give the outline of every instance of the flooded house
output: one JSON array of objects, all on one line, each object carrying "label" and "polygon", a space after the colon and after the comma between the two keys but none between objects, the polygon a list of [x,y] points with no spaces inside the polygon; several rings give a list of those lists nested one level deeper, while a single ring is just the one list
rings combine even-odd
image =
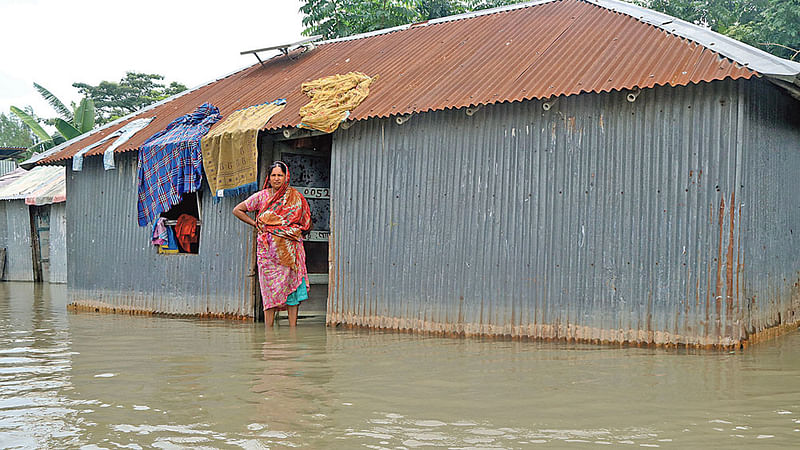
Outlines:
[{"label": "flooded house", "polygon": [[[257,318],[260,310],[251,230],[230,214],[243,195],[217,199],[207,184],[182,198],[175,213],[190,211],[199,219],[199,241],[194,252],[161,253],[151,244],[152,230],[137,223],[137,149],[175,119],[208,102],[224,117],[242,109],[285,98],[285,108],[258,129],[259,181],[271,160],[288,162],[293,184],[308,197],[315,226],[306,244],[313,292],[324,292],[326,324],[437,333],[636,344],[737,347],[797,325],[800,308],[800,241],[793,231],[800,226],[800,199],[786,181],[800,179],[800,66],[692,24],[620,1],[559,0],[533,2],[412,24],[339,39],[283,47],[283,53],[149,107],[28,161],[28,165],[67,165],[68,292],[75,307],[110,311]],[[376,77],[365,100],[332,132],[301,130],[300,108],[309,102],[300,85],[323,77],[354,72]],[[144,118],[149,122],[123,143],[114,143],[120,129]]]},{"label": "flooded house", "polygon": [[66,199],[65,168],[56,166],[40,166],[27,170],[17,168],[0,176],[0,281],[26,281],[63,283],[67,281],[66,232]]}]

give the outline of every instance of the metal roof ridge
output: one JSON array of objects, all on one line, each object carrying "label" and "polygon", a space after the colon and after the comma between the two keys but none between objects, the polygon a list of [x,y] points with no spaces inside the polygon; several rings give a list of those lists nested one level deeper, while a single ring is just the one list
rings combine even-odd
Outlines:
[{"label": "metal roof ridge", "polygon": [[792,81],[800,74],[800,63],[778,57],[767,52],[711,30],[657,11],[651,10],[634,4],[619,0],[580,0],[609,10],[627,15],[642,22],[652,25],[669,33],[695,42],[710,50],[728,58],[748,68],[764,75],[775,77]]},{"label": "metal roof ridge", "polygon": [[49,157],[57,153],[67,147],[101,131],[122,123],[132,118],[178,98],[200,89],[221,80],[250,68],[256,64],[250,64],[233,71],[225,75],[210,80],[194,87],[178,93],[159,101],[146,106],[127,115],[119,118],[100,127],[64,142],[49,150],[42,152],[36,154],[27,160],[18,165],[27,170],[34,166],[40,161]]}]

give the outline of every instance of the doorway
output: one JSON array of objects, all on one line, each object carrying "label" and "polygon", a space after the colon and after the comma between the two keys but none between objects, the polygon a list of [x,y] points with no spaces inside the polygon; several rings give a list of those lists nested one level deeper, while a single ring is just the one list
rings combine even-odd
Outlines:
[{"label": "doorway", "polygon": [[[330,211],[330,178],[332,134],[325,134],[291,139],[272,141],[273,146],[271,154],[268,150],[260,162],[260,172],[265,175],[268,167],[274,160],[280,160],[286,163],[291,175],[290,186],[298,190],[306,199],[310,207],[312,227],[304,242],[309,280],[309,299],[302,302],[299,318],[302,322],[311,319],[324,323],[327,306],[329,261]],[[263,320],[263,313],[260,309],[262,304],[259,290],[257,286],[255,319],[259,321]],[[283,312],[278,318],[284,318]],[[259,280],[255,277],[256,286]]]},{"label": "doorway", "polygon": [[38,282],[49,281],[50,277],[50,205],[42,206],[29,206],[31,229],[31,244],[32,256],[33,278],[34,282]]}]

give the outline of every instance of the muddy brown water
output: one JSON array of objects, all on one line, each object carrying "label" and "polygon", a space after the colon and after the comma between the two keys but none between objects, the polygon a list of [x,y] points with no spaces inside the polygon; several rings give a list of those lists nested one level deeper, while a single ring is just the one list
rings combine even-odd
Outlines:
[{"label": "muddy brown water", "polygon": [[303,319],[294,333],[285,324],[267,332],[261,324],[66,312],[66,286],[0,282],[0,448],[375,448],[576,448],[595,444],[625,447],[704,448],[793,447],[800,443],[800,333],[795,332],[740,352],[684,351],[472,339],[456,339],[325,327],[320,319]]}]

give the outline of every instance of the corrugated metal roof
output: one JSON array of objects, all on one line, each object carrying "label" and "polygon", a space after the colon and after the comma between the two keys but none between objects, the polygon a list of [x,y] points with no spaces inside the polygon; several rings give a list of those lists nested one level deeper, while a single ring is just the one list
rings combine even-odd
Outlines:
[{"label": "corrugated metal roof", "polygon": [[21,168],[16,168],[0,176],[0,191],[4,190],[4,187],[12,183],[19,178],[24,175],[27,171]]},{"label": "corrugated metal roof", "polygon": [[0,177],[0,200],[19,200],[24,199],[26,204],[33,205],[42,205],[66,201],[65,167],[36,167],[28,171],[19,169]]},{"label": "corrugated metal roof", "polygon": [[10,159],[14,159],[18,157],[22,154],[27,150],[25,147],[0,147],[0,160]]},{"label": "corrugated metal roof", "polygon": [[[689,39],[675,35],[647,22],[647,13],[637,17],[608,9],[619,2],[610,1],[557,0],[520,5],[436,20],[319,44],[310,52],[290,55],[295,59],[277,56],[261,65],[257,64],[116,122],[76,141],[64,144],[37,161],[48,163],[66,159],[135,118],[155,115],[153,122],[121,147],[118,152],[136,149],[150,136],[162,129],[174,118],[187,113],[204,102],[212,102],[225,115],[241,108],[285,97],[288,106],[270,121],[267,128],[274,129],[298,125],[300,118],[298,110],[310,100],[300,90],[302,82],[338,73],[357,71],[381,77],[372,87],[370,95],[351,115],[352,120],[557,96],[669,85],[676,86],[731,78],[736,79],[757,76],[757,72]],[[102,154],[108,143],[92,149],[87,155]],[[653,15],[651,22],[658,22],[658,13],[635,7]]]}]

